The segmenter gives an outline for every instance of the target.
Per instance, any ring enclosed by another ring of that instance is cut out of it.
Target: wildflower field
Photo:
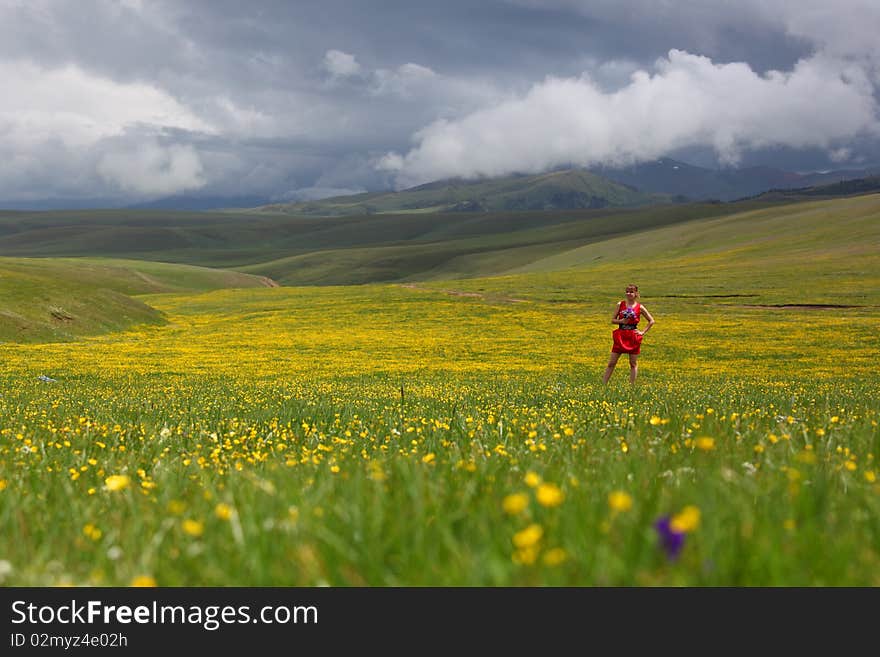
[[[169,323],[63,343],[0,345],[0,578],[4,585],[314,586],[505,585],[596,586],[733,585],[880,586],[880,409],[878,256],[865,246],[854,269],[846,252],[821,249],[715,260],[689,255],[628,265],[622,280],[620,264],[461,281],[337,287],[234,289],[138,297],[164,314]],[[645,339],[638,383],[631,387],[625,358],[606,387],[600,381],[610,347],[611,309],[628,281],[638,283],[657,324]]]

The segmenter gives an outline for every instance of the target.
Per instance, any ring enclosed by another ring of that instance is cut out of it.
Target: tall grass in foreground
[[[505,302],[395,288],[239,291],[152,300],[169,318],[169,326],[64,345],[2,346],[6,369],[0,377],[0,571],[6,585],[610,585],[880,585],[879,377],[872,364],[877,339],[843,333],[851,320],[821,311],[791,311],[779,316],[731,306],[714,308],[711,323],[693,317],[694,302],[651,304],[659,324],[646,340],[639,385],[628,386],[624,361],[607,388],[598,383],[610,343],[605,307]]]

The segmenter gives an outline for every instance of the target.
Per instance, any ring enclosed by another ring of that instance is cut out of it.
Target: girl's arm
[[[640,331],[640,335],[644,335],[654,325],[655,321],[649,311],[642,305],[641,308],[641,313],[648,319],[648,323],[644,330]]]
[[[611,319],[611,323],[620,325],[621,324],[626,323],[627,320],[621,319],[619,318],[620,310],[620,305],[616,306]]]

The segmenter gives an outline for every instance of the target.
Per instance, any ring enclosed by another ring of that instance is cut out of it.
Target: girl
[[[643,336],[648,332],[655,322],[653,317],[643,305],[638,301],[639,295],[638,286],[630,284],[625,289],[626,299],[619,302],[611,320],[612,324],[619,324],[618,328],[613,331],[613,344],[611,356],[603,376],[603,382],[607,383],[613,372],[618,360],[623,353],[629,354],[630,370],[630,382],[635,384],[638,368],[637,362]],[[637,326],[643,314],[647,318],[648,324],[643,331],[638,330]]]

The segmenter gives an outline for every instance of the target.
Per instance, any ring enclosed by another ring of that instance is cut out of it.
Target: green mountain
[[[730,201],[754,196],[769,190],[786,190],[832,184],[877,174],[868,169],[838,170],[803,174],[771,167],[759,166],[736,168],[708,169],[668,158],[660,158],[624,167],[594,167],[589,170],[607,179],[627,185],[646,193],[660,193],[683,197],[692,201],[715,199],[725,201]]]
[[[275,212],[308,216],[331,216],[375,214],[379,213],[446,212],[537,211],[545,210],[639,206],[669,200],[668,196],[644,194],[624,184],[616,183],[584,170],[570,169],[531,176],[520,175],[482,180],[452,179],[434,182],[397,192],[381,192],[329,198],[318,201],[263,206],[257,209],[262,212]]]
[[[573,246],[659,226],[734,212],[733,204],[708,203],[646,207],[509,212],[384,214],[360,216],[306,217],[283,214],[187,213],[165,211],[121,210],[19,213],[0,213],[0,257],[106,257],[168,262],[236,270],[270,277],[283,285],[356,283],[397,280],[424,275],[433,269],[445,270],[448,264],[463,256],[510,260],[514,266],[544,255],[564,243]],[[467,276],[471,265],[459,273]]]
[[[773,201],[780,200],[804,200],[820,198],[831,198],[845,196],[861,195],[880,192],[880,175],[842,181],[828,184],[801,187],[792,189],[772,189],[755,197],[756,199]]]

